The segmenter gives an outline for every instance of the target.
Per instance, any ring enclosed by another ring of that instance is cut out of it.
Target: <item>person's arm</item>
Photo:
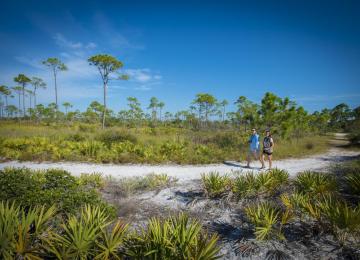
[[[271,145],[271,147],[274,148],[274,143],[273,138],[270,139]]]

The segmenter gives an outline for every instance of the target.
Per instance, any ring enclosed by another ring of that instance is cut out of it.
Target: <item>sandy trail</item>
[[[78,175],[82,173],[91,173],[96,172],[101,173],[105,176],[111,176],[117,178],[136,176],[143,176],[150,173],[164,173],[177,178],[180,182],[200,178],[202,173],[207,173],[212,171],[216,171],[222,174],[229,173],[236,171],[250,171],[245,167],[246,163],[232,162],[225,162],[221,164],[193,165],[176,165],[172,164],[160,165],[130,164],[121,165],[111,164],[102,164],[75,162],[40,162],[42,163],[31,162],[9,161],[0,163],[0,169],[7,167],[25,167],[33,169],[39,169],[60,168],[70,172],[74,175]],[[350,151],[338,148],[331,148],[328,152],[321,154],[299,159],[287,159],[274,161],[274,167],[287,170],[291,176],[295,176],[299,172],[307,170],[322,170],[334,163],[349,160],[360,155],[360,151]],[[251,170],[256,172],[260,171],[260,162],[254,162]]]

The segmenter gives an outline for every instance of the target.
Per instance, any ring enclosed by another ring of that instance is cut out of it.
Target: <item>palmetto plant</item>
[[[61,225],[63,231],[62,233],[50,232],[49,238],[44,238],[46,245],[46,249],[53,254],[59,259],[86,259],[94,256],[96,241],[106,226],[110,224],[109,218],[106,214],[105,211],[96,206],[86,205],[81,211],[79,216],[71,215],[66,222]]]
[[[49,231],[50,227],[48,223],[54,215],[56,211],[55,207],[53,206],[47,209],[44,207],[39,207],[31,208],[26,211],[22,210],[13,203],[1,201],[0,204],[0,257],[6,259],[10,259],[14,258],[19,259],[41,259],[41,246],[38,240]]]
[[[349,173],[345,178],[346,181],[348,186],[350,187],[350,190],[353,194],[360,195],[360,173],[358,172],[351,172],[353,173]]]
[[[332,231],[335,235],[342,243],[350,236],[358,236],[360,233],[360,204],[356,207],[352,207],[346,203],[337,199],[332,196],[324,196],[319,202],[319,207],[325,223],[325,221],[329,223]]]
[[[208,196],[213,198],[218,197],[224,194],[229,188],[230,182],[230,178],[226,175],[221,175],[217,172],[211,172],[207,174],[202,174],[201,177],[203,186]]]
[[[123,245],[124,241],[126,238],[128,229],[128,225],[123,223],[120,221],[118,221],[111,230],[110,232],[108,231],[102,230],[100,237],[96,240],[96,245],[98,249],[94,259],[99,259],[103,260],[110,259],[122,259],[119,255],[119,248]]]
[[[258,174],[257,175],[252,172],[249,172],[244,175],[237,177],[234,181],[232,185],[232,189],[239,199],[244,197],[262,193],[272,193],[282,185],[288,182],[288,174],[286,171],[278,169],[274,169],[270,171]]]
[[[134,235],[128,247],[127,255],[128,255],[137,259],[192,259],[196,260],[209,259],[218,259],[219,248],[217,245],[218,236],[216,235],[209,236],[203,231],[199,222],[192,220],[185,214],[179,214],[178,216],[172,217],[162,220],[158,218],[152,218],[149,222],[146,228],[143,229],[141,236]]]
[[[332,176],[321,173],[316,172],[306,171],[307,172],[300,173],[297,177],[294,183],[298,191],[304,193],[311,193],[315,195],[330,193],[334,193],[337,189],[337,185],[335,180]]]
[[[273,178],[277,185],[280,185],[288,183],[289,179],[289,173],[285,170],[280,169],[276,168],[269,170],[269,173]]]
[[[258,240],[265,240],[270,239],[274,237],[278,237],[280,239],[285,239],[281,232],[281,228],[279,224],[281,217],[281,213],[280,209],[268,202],[263,202],[258,204],[252,205],[245,208],[245,212],[247,217],[250,221],[255,227],[255,235]]]

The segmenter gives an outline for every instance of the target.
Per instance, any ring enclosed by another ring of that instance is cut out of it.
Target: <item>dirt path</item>
[[[106,176],[110,176],[118,178],[136,176],[142,176],[151,173],[165,173],[171,176],[178,178],[180,182],[193,179],[199,179],[202,173],[207,173],[212,171],[216,171],[222,174],[226,173],[230,173],[234,171],[247,171],[250,169],[244,168],[245,164],[243,161],[242,163],[229,161],[222,164],[194,165],[149,165],[129,164],[125,165],[105,164],[84,163],[72,162],[44,162],[40,163],[32,162],[26,162],[10,161],[0,163],[0,169],[7,167],[25,167],[33,169],[37,169],[60,168],[66,170],[75,175],[83,173],[88,173],[99,172]],[[326,168],[332,163],[351,159],[356,156],[360,155],[360,151],[350,151],[339,148],[332,148],[326,153],[299,159],[289,159],[274,161],[274,167],[285,169],[293,176],[302,171],[307,170],[320,170]],[[260,162],[253,162],[251,171],[260,171]]]

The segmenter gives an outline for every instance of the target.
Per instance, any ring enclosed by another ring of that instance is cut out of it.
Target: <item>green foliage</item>
[[[219,259],[219,249],[216,244],[218,239],[217,235],[210,236],[203,231],[199,222],[189,219],[187,215],[181,214],[177,216],[162,220],[158,218],[151,218],[147,226],[142,231],[142,235],[135,237],[129,241],[128,246],[127,255],[137,259],[205,259]]]
[[[272,194],[278,189],[288,182],[289,174],[284,170],[282,170],[275,168],[267,172],[256,174],[249,172],[244,175],[238,176],[234,181],[232,187],[233,192],[238,198],[242,198],[255,195],[266,194]]]
[[[50,228],[49,223],[57,211],[53,205],[46,210],[44,206],[31,208],[26,211],[21,209],[13,203],[1,201],[0,204],[0,257],[3,259],[41,259],[41,246],[38,242],[40,237],[45,236],[45,234],[49,232]]]
[[[66,171],[55,169],[51,169],[44,171],[35,171],[24,168],[7,168],[0,171],[0,200],[16,201],[25,207],[28,207],[44,205],[48,207],[51,205],[56,204],[59,211],[63,213],[76,212],[78,208],[85,204],[98,205],[106,209],[108,212],[113,214],[114,209],[103,202],[97,190],[99,184],[103,185],[96,175],[83,179],[86,177],[79,178],[72,176]],[[89,186],[90,180],[90,178],[93,184]]]
[[[79,178],[78,179],[80,186],[88,186],[95,189],[101,189],[105,187],[106,183],[105,179],[103,178],[101,173],[92,173],[90,174],[81,174]]]
[[[349,191],[353,194],[360,195],[360,172],[352,172],[348,174],[345,177],[347,185],[350,187]]]
[[[281,211],[277,207],[273,205],[268,202],[263,202],[261,203],[246,207],[245,210],[246,215],[249,220],[255,227],[255,235],[258,240],[267,240],[276,237],[280,239],[285,239],[281,231],[281,227],[279,225],[281,218]]]
[[[114,143],[129,141],[134,144],[137,143],[137,138],[133,135],[129,133],[117,131],[115,130],[107,130],[103,132],[96,138],[100,141],[104,143],[109,147]]]
[[[211,172],[207,174],[202,174],[201,178],[202,180],[202,184],[208,196],[214,198],[222,196],[226,192],[229,190],[230,184],[230,178],[226,175],[221,175],[217,172]]]
[[[191,219],[186,215],[182,214],[162,220],[155,218],[149,220],[148,225],[139,232],[128,233],[128,225],[118,221],[113,224],[105,210],[97,206],[84,205],[77,214],[70,214],[60,222],[51,220],[56,218],[56,209],[53,205],[46,210],[44,206],[40,207],[21,208],[13,203],[0,201],[0,258],[5,259],[97,259],[122,259],[127,256],[144,259],[218,259],[220,249],[217,245],[218,235],[209,236],[202,228],[199,222]]]
[[[299,173],[294,183],[298,191],[304,193],[310,193],[314,195],[316,195],[336,192],[337,190],[337,186],[336,182],[334,178],[328,174],[320,173],[316,172],[306,171],[307,172]]]
[[[4,138],[0,139],[0,156],[8,159],[34,161],[82,161],[124,163],[148,163],[157,164],[163,162],[171,162],[183,164],[193,164],[214,163],[225,160],[239,160],[239,155],[244,155],[247,146],[245,144],[246,136],[238,132],[229,131],[222,134],[211,132],[181,130],[169,127],[160,128],[153,128],[157,133],[155,137],[150,131],[151,128],[140,128],[136,130],[115,127],[106,131],[100,131],[95,124],[76,124],[72,127],[48,126],[26,126],[0,123],[0,133]],[[286,142],[278,142],[276,154],[278,159],[285,156],[304,155],[310,151],[303,147]],[[318,152],[327,147],[323,145],[325,137],[317,138],[312,138],[316,146],[310,152]],[[55,117],[55,109],[51,108],[53,114]]]

